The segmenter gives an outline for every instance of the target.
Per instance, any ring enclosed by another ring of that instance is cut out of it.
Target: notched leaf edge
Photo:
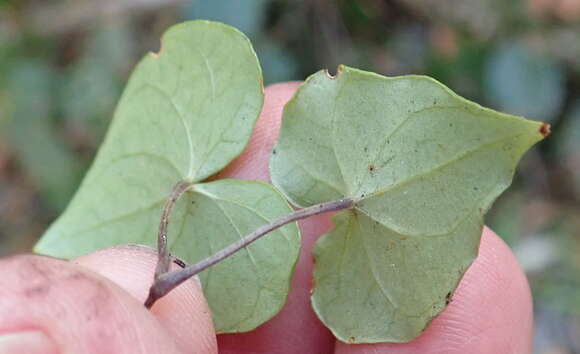
[[[326,73],[326,74],[329,79],[333,80],[337,79],[344,70],[346,65],[340,64],[337,66],[336,72],[337,73],[333,75],[332,72],[331,74],[328,68],[322,70]]]

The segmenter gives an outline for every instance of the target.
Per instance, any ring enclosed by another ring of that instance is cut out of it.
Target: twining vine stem
[[[238,241],[193,265],[187,266],[186,268],[170,272],[166,271],[156,276],[154,284],[151,286],[148,298],[145,303],[146,308],[151,308],[155,302],[185,281],[213,265],[234,254],[238,251],[272,231],[289,223],[323,213],[348,209],[352,208],[355,203],[352,199],[348,198],[327,202],[298,210],[292,213],[260,227],[253,232],[245,236]],[[166,232],[167,226],[165,224],[165,240],[159,240],[159,245],[165,246],[163,255],[166,255],[167,268],[169,268],[170,258],[166,249],[167,241]],[[159,263],[161,263],[162,252],[160,247],[159,252],[160,258]],[[177,184],[173,191],[180,190]],[[162,218],[162,223],[167,220]],[[172,197],[178,193],[172,193]],[[161,238],[162,234],[160,231],[159,235]],[[172,208],[168,208],[169,212]]]
[[[190,182],[180,181],[173,188],[167,201],[164,206],[161,217],[158,234],[158,261],[155,273],[155,281],[163,274],[167,273],[170,269],[171,257],[170,257],[167,245],[167,235],[170,216],[174,206],[179,199],[192,185]]]

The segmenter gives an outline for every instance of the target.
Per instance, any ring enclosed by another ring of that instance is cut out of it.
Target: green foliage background
[[[326,66],[332,71],[341,63],[387,75],[424,74],[433,76],[467,98],[495,109],[553,123],[553,135],[527,155],[520,167],[514,186],[496,203],[486,222],[510,244],[528,275],[534,292],[536,315],[536,353],[580,353],[580,161],[580,0],[551,1],[543,0],[340,0],[335,2],[320,0],[134,0],[80,1],[0,0],[0,255],[27,251],[68,202],[105,132],[114,107],[131,68],[146,51],[158,49],[160,35],[169,25],[182,20],[200,18],[222,21],[239,28],[251,38],[261,61],[266,84],[287,80],[299,80]]]

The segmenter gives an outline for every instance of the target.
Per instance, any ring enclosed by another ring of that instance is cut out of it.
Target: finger
[[[217,352],[217,345],[210,312],[198,280],[194,278],[184,283],[156,302],[151,311],[161,325],[177,343],[177,347],[184,353],[208,353]],[[133,245],[125,245],[102,250],[77,258],[73,262],[94,271],[116,283],[135,298],[139,304],[143,304],[147,296],[152,282],[157,260],[157,254],[155,250],[149,247]],[[174,270],[179,266],[173,265]]]
[[[483,232],[479,255],[463,278],[451,302],[445,311],[437,317],[419,338],[409,343],[394,344],[352,345],[337,343],[336,354],[365,354],[446,353],[452,354],[467,353],[480,354],[495,353],[531,353],[533,319],[531,295],[526,277],[508,246],[489,229],[485,228]]]
[[[216,176],[218,178],[223,178],[227,177],[254,180],[258,180],[270,182],[269,169],[269,159],[279,133],[284,105],[288,102],[302,82],[288,82],[268,86],[265,90],[265,95],[264,106],[255,126],[250,140],[243,153]]]
[[[3,273],[0,279],[0,353],[178,353],[178,349],[168,332],[160,325],[159,321],[131,296],[113,283],[95,273],[64,261],[40,256],[27,255],[7,258],[0,261],[0,267]]]
[[[220,353],[321,353],[331,353],[334,346],[334,339],[330,332],[323,326],[311,309],[310,302],[310,289],[312,274],[312,265],[311,248],[314,242],[320,235],[329,231],[331,226],[328,216],[316,216],[300,222],[303,244],[301,254],[296,268],[288,301],[283,310],[275,317],[254,331],[242,334],[217,336]],[[298,87],[298,82],[273,85],[267,88],[263,111],[256,125],[251,141],[243,154],[221,173],[217,177],[228,177],[270,181],[268,170],[270,154],[278,136],[283,107]]]

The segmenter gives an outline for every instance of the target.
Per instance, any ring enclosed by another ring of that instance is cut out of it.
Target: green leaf
[[[339,339],[346,342],[357,343],[395,341],[408,341],[420,334],[432,318],[439,314],[450,300],[460,278],[477,254],[481,228],[478,216],[470,215],[455,229],[443,237],[411,237],[393,231],[364,214],[355,212],[342,213],[335,217],[336,228],[319,240],[314,251],[316,262],[312,303],[317,314]]]
[[[418,336],[432,319],[442,311],[466,269],[476,256],[485,212],[494,200],[511,182],[515,166],[524,152],[543,137],[543,124],[495,112],[461,98],[439,83],[427,77],[409,76],[390,78],[346,67],[339,67],[339,74],[335,78],[322,71],[311,76],[286,106],[279,140],[273,152],[270,166],[273,183],[281,189],[294,204],[302,206],[348,197],[355,199],[355,207],[336,216],[337,227],[319,241],[316,247],[315,285],[312,302],[318,315],[340,340],[353,343],[390,341],[399,342],[408,341]]]
[[[289,289],[291,277],[299,254],[300,242],[298,227],[294,222],[276,230],[230,257],[201,273],[201,278],[204,289],[204,293],[210,304],[214,318],[214,324],[218,332],[225,333],[248,331],[255,328],[278,313],[285,303]],[[291,213],[292,210],[281,194],[268,184],[254,181],[220,180],[194,186],[194,192],[182,227],[190,231],[181,237],[175,245],[190,252],[189,260],[198,261],[233,243],[261,226]]]
[[[192,186],[177,204],[172,215],[168,235],[171,252],[191,263],[207,257],[256,228],[292,211],[282,196],[269,185],[257,182],[231,180],[199,183],[220,170],[243,151],[263,103],[263,89],[259,64],[247,38],[238,31],[226,25],[204,21],[193,21],[174,26],[163,36],[161,54],[148,54],[136,68],[121,99],[107,135],[88,174],[67,210],[50,228],[36,246],[36,251],[60,257],[73,257],[116,244],[135,242],[155,246],[162,208],[173,186],[179,181],[191,182]],[[208,270],[201,277],[207,298],[214,315],[214,323],[218,332],[239,332],[251,330],[275,315],[285,302],[293,269],[298,256],[299,234],[296,225],[290,225],[257,242],[244,251]]]

